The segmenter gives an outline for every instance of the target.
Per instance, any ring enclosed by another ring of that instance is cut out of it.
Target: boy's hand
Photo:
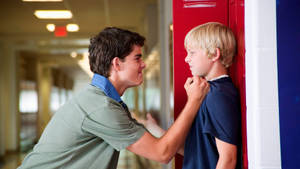
[[[191,79],[191,77],[187,78],[186,82],[185,83],[184,87],[188,96],[188,100],[192,99],[193,100],[201,100],[205,97],[209,90],[209,83],[203,78],[201,78],[197,76],[193,76]]]
[[[160,138],[166,131],[159,126],[157,122],[152,116],[150,113],[147,113],[146,119],[138,118],[133,113],[132,117],[133,117],[140,123],[144,125],[151,134],[157,138]]]

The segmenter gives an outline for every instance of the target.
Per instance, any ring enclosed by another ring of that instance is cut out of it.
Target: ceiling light
[[[21,0],[24,2],[61,2],[64,0]]]
[[[76,24],[68,24],[67,27],[67,31],[70,32],[77,32],[79,30],[79,26]]]
[[[55,25],[53,24],[47,24],[46,27],[49,32],[51,32],[55,31]]]
[[[35,16],[40,19],[68,19],[72,18],[72,14],[71,11],[67,10],[36,10],[34,13]]]
[[[77,52],[74,51],[70,53],[70,54],[72,58],[76,58],[77,56]]]

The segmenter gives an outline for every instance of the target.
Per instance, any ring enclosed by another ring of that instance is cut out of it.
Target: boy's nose
[[[188,54],[185,58],[185,62],[188,63],[189,61],[189,59]]]

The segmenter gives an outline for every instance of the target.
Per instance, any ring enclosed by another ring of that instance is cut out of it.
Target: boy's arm
[[[148,130],[151,134],[158,138],[162,137],[166,132],[166,130],[162,129],[157,123],[155,119],[152,117],[150,113],[148,113],[146,117],[146,120],[137,119],[137,121],[143,124]],[[178,151],[176,152],[179,154],[183,156],[184,156],[184,142],[180,147]]]
[[[184,144],[182,144],[182,145],[177,152],[179,154],[183,156],[184,156]]]
[[[219,158],[217,164],[216,169],[235,169],[236,165],[237,157],[237,146],[232,144],[230,144],[221,140],[217,138],[215,138],[216,142],[217,150],[218,148]]]
[[[134,153],[145,157],[150,159],[164,163],[168,163],[171,159],[176,153],[180,147],[184,142],[191,125],[203,100],[209,89],[209,85],[206,81],[202,80],[198,77],[193,77],[193,79],[189,78],[185,84],[185,88],[187,92],[188,96],[188,100],[184,108],[177,119],[174,123],[166,132],[161,138],[157,138],[153,137],[150,133],[146,132],[138,141],[127,147],[128,150]]]

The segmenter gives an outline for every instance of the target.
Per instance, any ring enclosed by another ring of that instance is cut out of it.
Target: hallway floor
[[[121,151],[118,165],[117,169],[161,169],[161,165],[158,163],[153,161],[147,160],[141,157],[139,157],[128,151]],[[27,153],[8,153],[4,156],[4,160],[2,161],[0,161],[0,169],[16,169],[21,163],[25,157]],[[29,150],[28,154],[30,152]]]
[[[15,169],[19,166],[26,155],[27,154],[21,153],[9,153],[4,157],[4,161],[1,163],[0,164],[0,169]]]

